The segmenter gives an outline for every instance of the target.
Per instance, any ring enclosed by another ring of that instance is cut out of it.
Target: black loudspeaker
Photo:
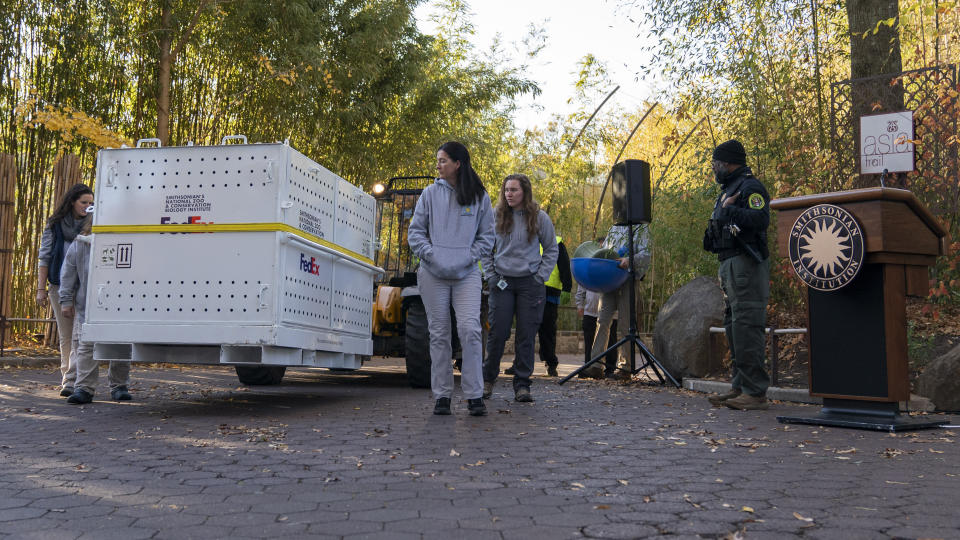
[[[615,224],[620,225],[651,223],[651,206],[650,166],[646,161],[632,159],[620,162],[613,166],[611,182],[612,186],[613,218]]]

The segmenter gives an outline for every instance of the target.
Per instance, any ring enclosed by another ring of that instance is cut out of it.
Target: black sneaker
[[[475,399],[468,399],[468,408],[470,416],[483,416],[487,414],[487,410],[484,404],[483,398],[477,398]]]
[[[451,415],[451,410],[450,406],[451,402],[450,398],[440,398],[436,400],[434,411],[434,415]]]
[[[507,375],[513,375],[515,374],[515,370],[512,366],[503,371]]]
[[[93,402],[93,395],[90,393],[82,389],[76,389],[73,393],[67,400],[68,403],[73,404],[87,404]]]
[[[515,401],[520,402],[533,402],[534,400],[530,392],[529,388],[523,387],[517,389],[515,393]]]
[[[551,377],[557,377],[559,376],[558,372],[557,367],[556,365],[550,365],[548,366],[547,367],[547,375]]]
[[[68,397],[72,395],[74,391],[74,388],[69,386],[64,386],[60,392],[59,395],[62,397]]]
[[[127,401],[132,400],[132,397],[128,390],[126,386],[118,386],[111,391],[111,396],[114,401]]]
[[[604,373],[602,369],[594,363],[593,365],[586,369],[580,372],[579,377],[581,378],[600,379],[604,379]]]

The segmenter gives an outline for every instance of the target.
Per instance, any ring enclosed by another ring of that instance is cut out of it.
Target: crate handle
[[[106,286],[103,284],[99,284],[97,290],[97,305],[103,308],[104,304],[102,297],[102,294]]]
[[[229,135],[223,137],[221,141],[221,145],[226,145],[230,141],[242,141],[241,145],[242,144],[248,144],[246,135]]]
[[[269,288],[269,284],[262,284],[259,289],[258,296],[259,308],[263,309],[267,307],[267,304],[264,299],[264,294]]]
[[[280,205],[281,209],[285,209],[284,210],[292,208],[294,206],[294,202],[292,201],[286,200],[280,203]]]
[[[157,149],[162,146],[161,140],[158,138],[145,138],[143,139],[138,139],[136,142],[136,147],[139,148],[143,147],[146,143],[155,143]]]

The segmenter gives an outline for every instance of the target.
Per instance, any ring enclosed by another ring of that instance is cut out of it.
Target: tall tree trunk
[[[817,12],[818,12],[817,0],[810,0],[811,16],[812,22],[814,63],[817,100],[817,116],[818,120],[817,124],[818,140],[819,146],[822,151],[826,146],[826,138],[823,115],[824,107],[823,90],[823,85],[821,73],[821,63],[819,45],[820,38],[819,33]]]
[[[860,118],[864,115],[903,110],[903,86],[899,83],[891,85],[891,80],[900,74],[902,67],[899,33],[899,17],[898,0],[847,0],[847,9],[850,39],[851,78],[855,80],[851,87],[851,113],[850,120],[853,124],[858,170],[860,161]],[[860,175],[854,183],[854,187],[863,187],[878,183],[877,175]],[[890,77],[879,77],[856,81],[856,79],[866,78],[890,73]],[[895,21],[891,26],[884,21]]]
[[[163,145],[167,145],[169,141],[169,129],[171,70],[173,58],[172,53],[173,31],[171,27],[172,17],[172,0],[161,0],[161,23],[159,45],[160,49],[159,54],[157,108],[158,119],[157,124],[157,136]]]

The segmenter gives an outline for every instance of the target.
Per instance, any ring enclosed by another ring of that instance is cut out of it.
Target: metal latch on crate
[[[270,159],[267,163],[267,182],[273,182],[277,175],[277,170],[278,166],[276,160]]]
[[[364,256],[365,255],[372,258],[374,254],[374,252],[379,250],[383,247],[380,242],[369,239],[364,239],[362,242]]]
[[[259,309],[263,309],[268,307],[265,296],[266,291],[270,288],[268,284],[261,284],[257,296],[259,305]]]
[[[111,187],[114,185],[116,180],[119,175],[118,167],[116,162],[110,164],[107,168],[106,181],[106,186]]]

